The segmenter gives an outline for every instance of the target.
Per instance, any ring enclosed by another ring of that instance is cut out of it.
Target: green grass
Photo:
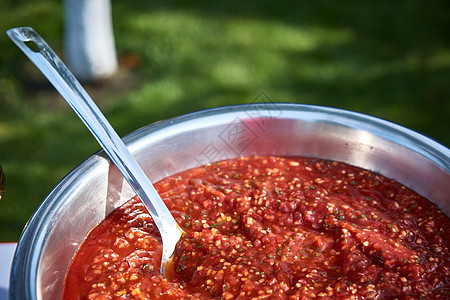
[[[270,1],[223,1],[219,3],[202,1],[134,1],[114,0],[112,4],[118,54],[122,59],[121,70],[115,78],[101,84],[85,84],[88,90],[121,136],[155,121],[198,110],[225,105],[253,102],[262,91],[273,101],[324,105],[352,110],[384,118],[422,133],[446,145],[450,146],[450,17],[450,4],[446,1],[308,1],[288,1],[281,3]],[[5,35],[6,29],[18,26],[33,26],[62,57],[63,11],[62,2],[54,0],[26,1],[0,0],[0,116],[0,162],[7,176],[7,190],[0,204],[0,241],[16,241],[27,220],[45,196],[62,177],[100,147],[81,122],[36,69]]]

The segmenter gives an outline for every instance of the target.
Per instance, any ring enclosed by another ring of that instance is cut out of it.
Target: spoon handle
[[[166,254],[169,258],[173,254],[164,252],[173,252],[176,243],[181,235],[182,231],[152,184],[120,138],[84,89],[74,76],[43,39],[30,27],[8,29],[7,34],[49,80],[68,103],[88,128],[131,186],[148,210],[159,230],[163,241],[163,258]],[[32,42],[38,47],[39,51],[32,50],[25,42]]]

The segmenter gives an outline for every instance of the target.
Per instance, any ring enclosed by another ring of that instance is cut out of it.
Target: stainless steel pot
[[[270,103],[225,107],[194,113],[153,124],[138,130],[123,139],[153,182],[183,170],[221,159],[253,155],[306,156],[342,161],[376,172],[399,181],[437,204],[446,214],[450,216],[450,150],[430,139],[398,125],[369,116],[342,110],[316,106]],[[133,196],[131,189],[103,152],[98,152],[69,173],[48,195],[31,218],[20,239],[13,262],[10,286],[10,299],[57,299],[61,295],[64,277],[75,252],[89,231],[114,209]]]

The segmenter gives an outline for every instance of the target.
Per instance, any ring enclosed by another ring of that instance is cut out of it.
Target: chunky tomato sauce
[[[304,158],[260,157],[249,157],[222,161],[186,171],[160,181],[155,186],[180,225],[187,233],[177,246],[174,265],[167,279],[160,275],[161,243],[158,231],[142,204],[135,198],[117,209],[91,232],[77,252],[66,278],[63,299],[309,299],[313,298],[374,299],[450,299],[450,260],[449,256],[450,220],[433,204],[395,181],[362,169],[338,162]]]

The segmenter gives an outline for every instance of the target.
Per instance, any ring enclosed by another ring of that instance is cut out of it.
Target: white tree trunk
[[[78,79],[88,81],[93,81],[111,76],[116,72],[118,66],[114,38],[112,23],[111,4],[110,0],[65,0],[65,25],[64,44],[66,60],[69,67]]]

